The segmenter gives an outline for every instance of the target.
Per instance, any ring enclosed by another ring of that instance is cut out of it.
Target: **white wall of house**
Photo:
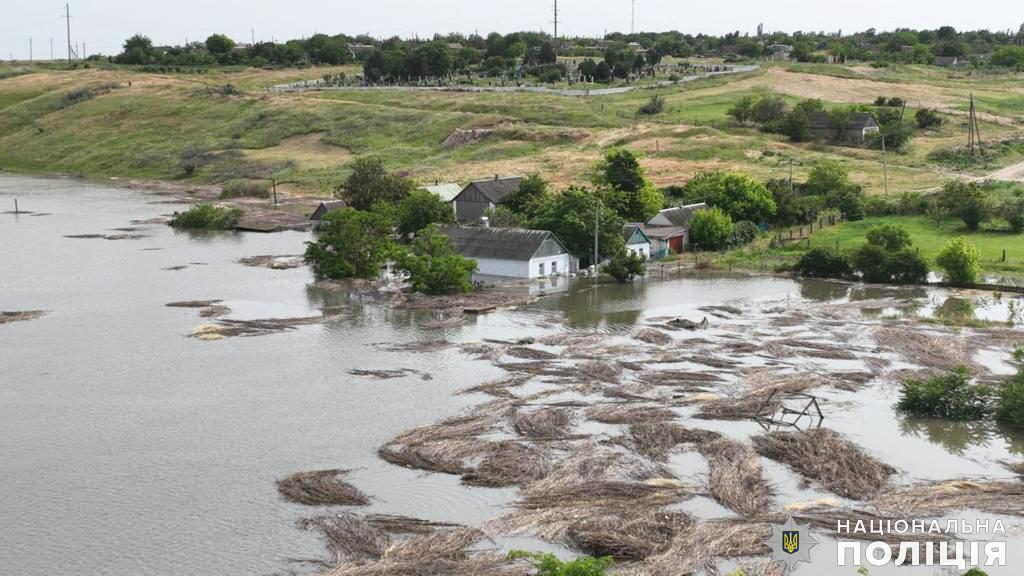
[[[529,277],[551,276],[555,274],[562,275],[569,272],[569,254],[556,254],[556,255],[534,258],[529,261]]]
[[[543,264],[543,276],[550,276],[554,274],[564,275],[570,272],[568,254],[559,254],[557,255],[535,258],[528,261],[476,258],[478,269],[476,274],[491,276],[498,276],[524,278],[535,278],[541,276],[541,264]]]
[[[637,252],[641,254],[645,259],[649,259],[651,255],[651,243],[640,243],[638,244],[631,244],[627,245],[627,251],[631,254]]]

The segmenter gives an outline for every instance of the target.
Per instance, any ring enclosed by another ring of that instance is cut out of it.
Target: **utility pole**
[[[33,40],[30,36],[29,39],[29,62],[32,63],[33,61]]]
[[[791,194],[794,194],[794,181],[793,164],[793,160],[791,157],[789,160],[789,190]]]
[[[50,59],[51,63],[54,59],[53,40],[52,36],[49,40],[50,40]]]
[[[883,175],[884,193],[887,197],[889,193],[888,187],[887,170],[887,163],[885,141],[885,136],[886,135],[882,134],[881,139],[881,144],[883,167]]]
[[[64,18],[66,19],[67,31],[67,44],[68,56],[67,58],[69,65],[72,59],[72,48],[70,32],[70,15],[69,4],[66,4],[66,9]]]
[[[556,42],[558,38],[558,26],[559,22],[558,15],[558,0],[554,0],[553,17],[554,33],[553,35]]]
[[[254,28],[251,28],[251,43],[254,47],[255,43],[255,39]]]
[[[635,34],[635,4],[636,0],[631,0],[631,34]]]
[[[595,216],[594,239],[594,282],[596,285],[598,272],[598,260],[599,256],[598,252],[599,240],[599,217],[600,201],[595,201]]]

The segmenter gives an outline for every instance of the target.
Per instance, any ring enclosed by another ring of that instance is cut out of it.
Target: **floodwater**
[[[300,254],[309,234],[193,234],[142,221],[183,208],[156,194],[64,180],[43,180],[0,175],[0,210],[12,209],[14,196],[29,214],[0,214],[0,310],[47,310],[42,318],[0,326],[0,572],[23,575],[69,572],[103,575],[205,575],[310,572],[326,554],[316,536],[294,527],[298,518],[324,511],[286,503],[278,497],[273,481],[295,471],[340,467],[354,470],[348,479],[374,499],[368,510],[477,525],[500,514],[516,490],[462,487],[457,477],[406,470],[378,460],[375,450],[400,432],[453,415],[482,399],[455,391],[505,375],[500,369],[451,349],[428,353],[386,351],[388,345],[442,337],[458,342],[538,336],[566,331],[601,332],[625,336],[646,319],[675,315],[698,318],[700,305],[798,306],[811,302],[872,300],[880,295],[844,285],[766,277],[713,275],[595,287],[583,280],[524,309],[491,313],[447,329],[425,326],[435,313],[395,310],[367,296],[315,290],[308,268],[276,270],[243,266],[236,261],[246,256]],[[879,382],[857,392],[829,391],[823,397],[828,423],[901,470],[900,482],[966,477],[1012,478],[1000,463],[1024,457],[1024,438],[1000,429],[900,418],[891,409],[897,393],[893,382]],[[220,299],[233,319],[305,317],[329,307],[339,318],[270,335],[206,341],[188,337],[196,327],[209,322],[195,309],[166,307],[167,302]],[[764,461],[780,502],[828,496],[804,486],[786,467]],[[948,292],[912,289],[900,293],[927,302],[913,310],[864,310],[877,315],[940,314]],[[1018,304],[1004,295],[1003,302],[971,303],[977,318],[1005,320]],[[814,567],[802,567],[796,574],[850,574],[853,570],[834,568],[833,546],[821,545]],[[682,479],[707,475],[700,460],[681,453],[670,462]],[[709,422],[704,427],[743,437],[759,431],[752,422]],[[703,518],[730,514],[710,499],[693,499],[684,508]],[[397,379],[381,380],[349,375],[349,369],[419,370]],[[507,538],[500,546],[552,549],[529,539]],[[129,239],[68,238],[85,234],[143,236]],[[994,352],[984,361],[1005,364],[1005,354]],[[966,306],[954,302],[948,308],[964,315]]]

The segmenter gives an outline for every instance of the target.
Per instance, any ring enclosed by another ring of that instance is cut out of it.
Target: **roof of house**
[[[937,56],[935,59],[935,63],[940,66],[949,65],[953,65],[959,63],[959,58],[956,56]]]
[[[462,191],[462,187],[456,183],[440,183],[433,185],[423,186],[420,188],[436,195],[445,202],[450,202]]]
[[[660,210],[655,217],[648,221],[649,223],[653,221],[657,218],[657,220],[666,219],[672,226],[679,227],[688,227],[692,219],[695,212],[706,209],[707,207],[706,203],[697,203],[688,205]],[[655,222],[656,226],[661,225],[660,222]]]
[[[642,230],[647,237],[651,239],[666,240],[670,238],[686,234],[687,230],[686,228],[671,226],[651,226],[644,224]]]
[[[524,179],[523,177],[507,177],[503,178],[495,177],[494,179],[475,181],[467,185],[462,191],[463,192],[473,187],[492,203],[498,204],[507,196],[518,188]]]
[[[325,201],[320,203],[314,212],[310,215],[310,220],[321,220],[326,213],[332,210],[345,208],[347,205],[344,200],[335,200],[331,201]]]
[[[851,117],[848,129],[853,130],[861,130],[865,128],[878,126],[872,114],[867,112],[854,112]],[[812,129],[830,129],[834,128],[832,120],[828,112],[820,111],[809,114],[809,127]]]
[[[649,243],[650,239],[644,231],[642,223],[628,223],[623,226],[622,232],[624,241],[628,244],[638,230],[642,236],[644,236],[645,240]]]
[[[508,228],[474,227],[449,225],[437,228],[439,232],[447,236],[454,244],[457,252],[466,258],[475,258],[529,261],[547,239],[554,239],[565,250],[564,246],[550,231]]]

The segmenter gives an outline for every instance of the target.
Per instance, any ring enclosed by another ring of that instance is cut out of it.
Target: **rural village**
[[[2,573],[329,575],[697,576],[1017,575],[1024,558],[1024,24],[972,30],[957,26],[801,32],[755,28],[722,34],[636,31],[637,2],[626,33],[565,34],[562,0],[543,31],[403,35],[322,33],[285,40],[217,33],[170,43],[157,31],[118,38],[116,50],[88,48],[65,5],[66,47],[44,59],[40,34],[0,64],[0,473],[6,520],[0,555]]]

